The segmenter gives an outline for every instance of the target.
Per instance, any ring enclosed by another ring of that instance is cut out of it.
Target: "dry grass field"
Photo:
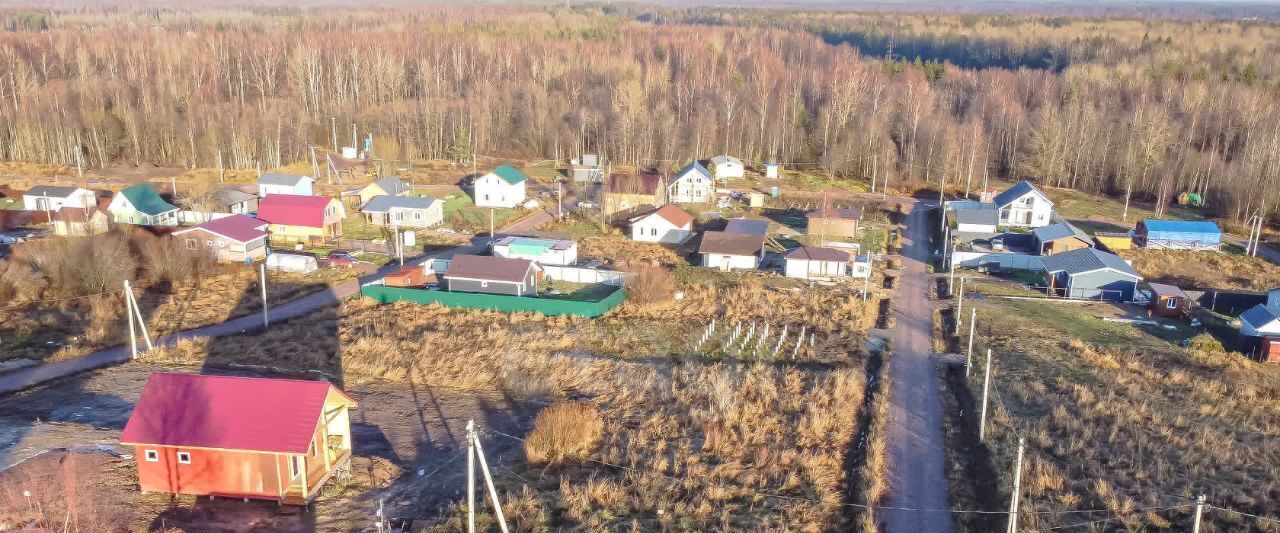
[[[1132,262],[1134,267],[1146,280],[1172,284],[1184,288],[1265,291],[1280,285],[1280,267],[1261,257],[1250,257],[1225,252],[1221,253],[1169,250],[1134,249],[1123,251],[1120,255]]]
[[[509,520],[520,530],[599,530],[816,531],[847,528],[859,516],[841,504],[884,490],[882,486],[848,497],[850,474],[861,465],[846,465],[866,387],[864,335],[875,319],[876,301],[865,303],[845,290],[824,288],[803,292],[768,290],[755,278],[746,277],[735,287],[683,285],[684,300],[639,304],[632,302],[597,320],[447,309],[404,303],[380,305],[367,300],[352,300],[261,334],[192,342],[149,356],[148,361],[227,365],[260,365],[289,370],[319,369],[350,384],[366,381],[392,381],[420,386],[502,391],[517,398],[541,398],[552,404],[573,401],[585,407],[547,418],[567,427],[533,428],[530,458],[495,469]],[[722,324],[770,319],[796,330],[816,331],[814,347],[798,350],[796,365],[762,353],[701,353],[691,349],[712,315]],[[437,531],[453,531],[466,517],[457,507],[432,521]],[[598,413],[599,421],[587,420],[591,429],[574,426],[583,412]],[[547,451],[548,442],[580,442],[564,451]],[[498,435],[514,441],[526,435]],[[876,467],[854,475],[875,475]]]
[[[975,370],[967,382],[962,368],[953,369],[946,380],[949,456],[954,508],[999,510],[1007,508],[1018,436],[1026,438],[1027,451],[1020,528],[1039,530],[1071,526],[1084,531],[1190,530],[1194,495],[1206,494],[1210,505],[1266,516],[1280,516],[1280,450],[1270,444],[1280,431],[1280,367],[1255,363],[1236,354],[1178,347],[1160,338],[1165,328],[1102,322],[1092,308],[1080,304],[994,299],[978,300],[978,339],[975,355],[990,347],[995,352],[987,444],[977,443],[976,404],[981,397],[983,358],[975,357]],[[1205,531],[1277,531],[1278,524],[1216,509],[1207,513]],[[963,514],[957,516],[959,531],[987,531],[1004,526],[1004,516]]]

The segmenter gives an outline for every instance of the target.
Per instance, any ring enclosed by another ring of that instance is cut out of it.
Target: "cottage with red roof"
[[[212,220],[196,226],[172,233],[187,250],[206,253],[215,260],[233,262],[242,262],[266,258],[267,251],[268,223],[262,220],[243,215],[232,215]]]
[[[288,504],[304,505],[310,502],[330,478],[350,472],[351,438],[349,410],[357,406],[356,401],[329,382],[169,373],[152,373],[120,438],[121,444],[135,446],[139,484],[142,491],[274,500]]]
[[[269,223],[268,229],[273,239],[288,242],[305,242],[315,244],[340,237],[342,233],[342,221],[346,216],[345,210],[341,202],[334,198],[325,196],[307,196],[287,194],[272,194],[262,198],[259,202],[258,218]]]
[[[630,219],[632,239],[636,241],[675,244],[681,243],[689,239],[693,233],[692,226],[694,219],[691,215],[674,204],[666,204],[661,207]]]

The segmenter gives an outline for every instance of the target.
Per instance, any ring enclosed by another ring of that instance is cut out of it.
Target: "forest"
[[[1158,215],[1180,191],[1203,194],[1210,214],[1239,221],[1280,208],[1280,28],[1264,21],[1137,19],[1032,15],[821,13],[781,10],[585,5],[578,6],[443,6],[349,10],[336,8],[83,9],[0,13],[0,160],[87,167],[129,164],[193,167],[267,168],[310,159],[310,147],[332,149],[371,134],[376,157],[390,160],[469,159],[474,155],[510,159],[566,159],[585,152],[601,152],[612,163],[665,170],[721,153],[900,188],[947,187],[958,193],[975,192],[991,179],[1023,179],[1153,203]]]

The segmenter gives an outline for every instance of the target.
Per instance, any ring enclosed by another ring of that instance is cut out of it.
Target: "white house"
[[[508,236],[494,242],[492,250],[494,256],[517,259],[527,259],[543,265],[570,265],[576,262],[578,250],[576,243],[571,240],[542,239],[530,237]]]
[[[999,212],[999,221],[1000,225],[1036,228],[1052,224],[1053,203],[1045,194],[1028,181],[1023,180],[1006,190],[995,196],[992,203]]]
[[[1240,315],[1241,325],[1241,334],[1253,337],[1259,337],[1280,335],[1280,288],[1274,288],[1268,291],[1266,303],[1257,305]]]
[[[526,198],[526,190],[527,176],[507,163],[476,179],[474,185],[474,203],[478,207],[513,208],[525,202]]]
[[[632,240],[643,242],[652,242],[672,244],[677,244],[686,241],[693,233],[692,225],[695,218],[673,204],[668,204],[642,215],[630,219],[631,226]]]
[[[715,200],[714,188],[714,180],[710,171],[698,162],[694,161],[683,168],[672,177],[668,186],[668,200],[677,203],[708,203]]]
[[[370,224],[381,226],[410,227],[425,228],[440,224],[443,220],[443,201],[427,197],[380,195],[372,198],[361,208],[361,212]]]
[[[314,178],[304,175],[276,173],[262,174],[258,181],[259,197],[265,197],[270,194],[286,194],[306,196],[313,196]]]
[[[24,211],[43,211],[56,212],[65,206],[69,207],[88,208],[97,206],[95,194],[89,190],[81,188],[64,186],[36,185],[23,194]]]
[[[743,162],[739,159],[728,155],[720,155],[714,157],[710,160],[711,166],[714,176],[717,180],[726,180],[732,178],[740,178],[744,177],[745,169]]]
[[[725,271],[739,269],[757,269],[764,256],[765,252],[765,236],[749,233],[741,233],[713,231],[705,231],[703,235],[698,251],[701,257],[701,266]]]
[[[784,255],[785,265],[783,274],[787,277],[806,279],[831,279],[848,275],[849,269],[850,253],[833,248],[801,246]]]
[[[849,276],[855,278],[867,278],[871,276],[872,268],[871,257],[864,255],[856,257],[850,266]]]

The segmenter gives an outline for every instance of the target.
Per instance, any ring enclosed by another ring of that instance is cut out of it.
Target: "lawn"
[[[493,209],[476,207],[470,196],[463,193],[446,197],[444,207],[444,224],[453,229],[473,233],[485,233],[489,232],[491,212],[494,228],[500,228],[523,214],[525,210],[519,209]]]
[[[389,242],[394,240],[390,227],[371,224],[365,219],[365,216],[359,213],[350,213],[342,222],[342,239],[361,240],[367,241],[378,239],[387,239]]]
[[[1090,193],[1066,189],[1045,187],[1041,189],[1054,201],[1054,211],[1066,219],[1102,219],[1119,222],[1123,221],[1124,207],[1124,196],[1114,197],[1099,193]],[[1166,209],[1165,215],[1159,218],[1185,220],[1201,220],[1207,218],[1201,209],[1173,204]],[[1127,225],[1131,228],[1137,221],[1148,218],[1156,218],[1149,205],[1130,202]]]
[[[1280,449],[1259,444],[1271,441],[1280,429],[1280,368],[1251,362],[1239,354],[1183,348],[1174,343],[1198,331],[1183,323],[1170,328],[1102,321],[1100,315],[1144,316],[1145,309],[1128,306],[988,298],[969,300],[978,310],[975,370],[966,380],[963,368],[949,371],[945,384],[949,471],[953,508],[1003,509],[1008,505],[1017,439],[1023,436],[1027,446],[1022,481],[1020,527],[1037,531],[1096,521],[1100,530],[1190,529],[1196,494],[1208,494],[1209,504],[1266,516],[1280,515],[1280,471],[1256,466],[1280,464]],[[989,347],[994,353],[987,443],[976,441],[975,398],[981,398],[983,354]],[[1273,530],[1267,523],[1216,510],[1205,514],[1208,531]],[[958,531],[986,531],[1003,525],[1003,517],[956,515]],[[953,350],[964,345],[955,338]]]

